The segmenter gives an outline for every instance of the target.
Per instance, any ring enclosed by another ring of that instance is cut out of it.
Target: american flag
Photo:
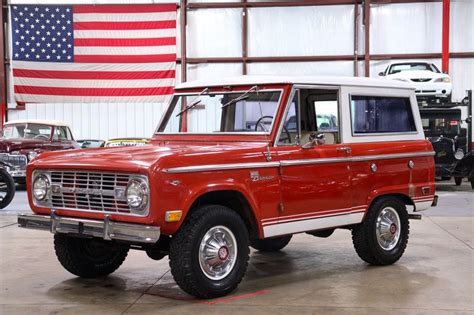
[[[124,103],[132,102],[149,103],[163,102],[174,91],[176,60],[176,4],[152,4],[145,5],[14,5],[11,11],[14,94],[17,102],[53,103],[99,103],[103,102]]]

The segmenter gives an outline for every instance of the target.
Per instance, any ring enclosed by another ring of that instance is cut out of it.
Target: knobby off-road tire
[[[375,265],[389,265],[395,263],[403,254],[407,245],[409,234],[409,222],[408,215],[405,204],[397,198],[389,197],[383,197],[374,202],[370,208],[363,223],[359,225],[352,230],[352,237],[355,250],[361,259],[370,264]]]
[[[179,231],[172,239],[169,254],[171,272],[175,280],[182,290],[199,298],[213,298],[223,296],[234,290],[243,278],[247,268],[249,256],[249,249],[248,230],[242,219],[237,213],[226,207],[218,205],[208,205],[200,208],[190,214]]]
[[[56,234],[54,237],[54,243],[56,255],[60,263],[66,270],[75,275],[84,278],[95,278],[108,275],[118,269],[124,261],[128,253],[128,248],[122,249],[113,248],[110,242],[99,240],[71,237],[66,235]]]
[[[288,236],[284,236],[266,239],[254,239],[250,241],[250,246],[255,249],[262,252],[275,252],[280,250],[284,248],[290,241],[292,237],[292,235],[286,235]]]
[[[0,209],[2,209],[8,206],[11,202],[15,194],[15,185],[14,180],[10,174],[4,169],[0,167]]]

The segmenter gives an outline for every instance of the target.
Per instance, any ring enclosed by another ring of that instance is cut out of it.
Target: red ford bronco
[[[144,250],[150,258],[158,260],[168,255],[173,276],[183,290],[199,298],[211,298],[225,295],[235,289],[245,274],[249,258],[249,246],[260,251],[278,251],[288,244],[293,234],[305,232],[315,236],[328,237],[337,228],[351,229],[355,250],[362,260],[373,265],[391,265],[401,257],[407,245],[410,217],[420,217],[407,211],[407,206],[417,212],[436,205],[433,146],[425,139],[413,88],[402,82],[374,79],[330,77],[241,77],[213,82],[184,83],[178,87],[149,145],[123,148],[103,148],[44,153],[32,161],[27,168],[29,201],[34,214],[18,216],[20,227],[49,230],[54,234],[54,246],[58,259],[65,269],[79,277],[92,278],[111,274],[123,263],[130,249]]]

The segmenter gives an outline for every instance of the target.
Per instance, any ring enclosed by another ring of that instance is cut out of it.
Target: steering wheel
[[[263,127],[262,120],[267,118],[268,119],[273,119],[273,116],[272,116],[266,115],[268,116],[263,116],[258,119],[255,126],[255,131],[258,131],[258,127],[261,123]],[[283,124],[283,129],[286,134],[286,138],[280,138],[280,141],[287,141],[291,142],[291,136],[286,126],[284,125]]]
[[[43,139],[47,140],[50,138],[46,135],[42,134],[39,134],[35,136],[34,135],[33,139]]]

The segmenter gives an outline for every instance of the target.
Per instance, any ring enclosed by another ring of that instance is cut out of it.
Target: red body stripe
[[[162,38],[141,38],[113,39],[105,38],[107,39],[97,38],[87,38],[89,39],[82,38],[78,38],[74,39],[74,46],[118,46],[122,47],[127,46],[155,46],[176,45],[176,37],[164,37]]]
[[[152,29],[167,29],[176,28],[176,20],[166,20],[164,21],[144,21],[122,22],[74,22],[73,24],[74,30],[129,30]]]
[[[141,63],[164,62],[176,62],[176,54],[161,54],[159,55],[75,55],[74,62],[79,63]]]
[[[175,78],[175,70],[161,71],[132,71],[124,72],[102,71],[62,71],[40,70],[13,69],[13,75],[16,77],[41,78],[50,79],[67,79],[90,80],[123,80],[156,79]]]
[[[137,5],[79,5],[73,6],[73,14],[86,13],[136,13],[159,12],[174,12],[177,8],[176,4],[158,4],[142,5]]]
[[[152,88],[112,88],[108,89],[106,88],[75,88],[53,87],[45,87],[29,86],[15,85],[14,88],[15,93],[30,94],[51,95],[74,96],[136,96],[159,95],[168,95],[174,93],[174,87],[169,86]]]

